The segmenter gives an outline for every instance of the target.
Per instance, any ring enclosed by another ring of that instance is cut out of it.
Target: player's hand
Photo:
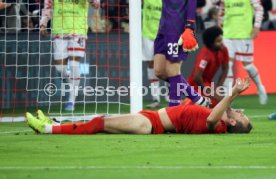
[[[11,6],[11,3],[4,3],[0,2],[0,10],[3,9],[4,9]]]
[[[256,39],[257,38],[260,31],[260,28],[254,27],[251,33],[251,35],[252,39]]]
[[[198,43],[195,37],[194,31],[192,29],[188,28],[187,27],[179,39],[178,44],[180,46],[182,45],[184,52],[189,52],[196,51],[198,48]]]
[[[41,25],[40,28],[40,34],[43,36],[47,36],[48,35],[47,28],[43,25]]]
[[[239,94],[243,92],[247,89],[249,88],[250,84],[250,78],[248,77],[244,79],[241,79],[239,77],[236,81],[236,82],[233,88],[233,93],[235,94]]]
[[[100,7],[100,0],[90,0],[89,3],[91,6],[97,9]]]

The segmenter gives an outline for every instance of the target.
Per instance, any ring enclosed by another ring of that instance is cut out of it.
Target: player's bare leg
[[[148,67],[147,70],[148,79],[150,83],[151,94],[153,101],[151,104],[147,105],[147,108],[156,108],[160,106],[160,81],[156,75],[155,76],[154,69],[154,61],[152,60],[147,62]]]
[[[229,57],[231,58],[229,58],[228,68],[228,72],[224,82],[223,85],[227,90],[226,91],[225,90],[226,96],[232,87],[234,82],[233,64],[234,66],[234,58]]]
[[[120,133],[139,134],[151,134],[152,128],[152,126],[149,120],[144,116],[140,114],[127,114],[129,115],[124,115],[112,117],[105,117],[104,120],[104,131],[108,133],[115,133],[113,134]]]
[[[70,59],[66,58],[64,59],[55,59],[54,63],[55,65],[56,70],[60,73],[62,80],[66,83],[68,83],[70,80],[70,74],[68,72],[68,60]],[[64,90],[63,88],[62,90]]]
[[[182,61],[172,62],[168,60],[166,62],[166,71],[167,77],[172,77],[178,75],[182,74],[181,73],[181,71]]]
[[[70,57],[70,72],[68,81],[70,85],[70,88],[68,102],[67,102],[65,110],[70,111],[74,111],[75,107],[75,102],[76,98],[78,95],[79,86],[80,82],[80,57]]]
[[[61,74],[61,78],[66,79],[64,80],[68,80],[69,76],[69,73],[68,75],[67,70],[68,58],[64,58],[66,59],[61,59],[55,60],[54,64],[57,71]]]
[[[166,60],[167,62],[165,55],[160,54],[156,54],[154,57],[154,68],[155,74],[158,78],[166,81],[167,80],[166,67]]]
[[[28,124],[32,129],[38,133],[53,134],[87,134],[106,133],[121,134],[125,133],[130,134],[151,134],[152,130],[152,125],[148,119],[144,116],[140,114],[131,114],[119,116],[111,117],[97,117],[89,121],[84,123],[82,122],[66,124],[51,124],[35,117],[31,113],[26,113],[26,119]]]
[[[245,69],[249,75],[252,80],[253,80],[257,87],[258,91],[260,104],[263,105],[267,104],[268,100],[268,98],[264,85],[262,84],[260,76],[256,67],[252,62],[243,62],[243,65]]]

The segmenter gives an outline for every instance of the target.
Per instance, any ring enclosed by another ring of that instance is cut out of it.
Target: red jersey
[[[171,107],[167,107],[166,110],[170,119],[174,125],[176,129],[176,133],[195,134],[219,133],[226,133],[227,131],[227,127],[223,121],[221,119],[218,123],[215,129],[210,131],[207,127],[206,125],[207,119],[211,112],[211,110],[197,105],[178,105],[180,106]]]
[[[228,51],[226,47],[224,47],[219,51],[216,52],[212,51],[205,46],[201,49],[201,50],[197,57],[195,64],[195,66],[188,80],[189,84],[192,86],[197,86],[196,82],[194,81],[195,69],[198,69],[203,72],[203,81],[206,83],[211,83],[213,80],[213,78],[216,73],[221,65],[228,64],[229,60],[228,53]]]

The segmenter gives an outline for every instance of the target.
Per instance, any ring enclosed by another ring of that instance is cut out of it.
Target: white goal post
[[[129,10],[130,32],[130,37],[129,35],[130,43],[130,86],[133,85],[137,86],[137,88],[131,88],[130,91],[130,97],[131,113],[133,113],[137,112],[141,110],[143,106],[143,99],[141,93],[138,92],[143,89],[142,88],[142,36],[141,8],[142,7],[141,0],[129,0]]]

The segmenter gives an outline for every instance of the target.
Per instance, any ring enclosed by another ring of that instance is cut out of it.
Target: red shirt
[[[198,69],[203,72],[203,79],[205,83],[211,83],[213,80],[213,78],[216,73],[221,65],[228,64],[229,60],[228,53],[228,51],[226,47],[224,47],[219,51],[216,52],[212,51],[205,46],[201,49],[201,50],[197,57],[195,64],[195,66],[188,80],[191,86],[197,86],[196,82],[194,81],[195,69]]]
[[[218,123],[215,129],[210,131],[207,127],[206,124],[207,119],[211,112],[211,110],[197,105],[178,105],[180,106],[171,107],[167,107],[166,110],[170,119],[174,125],[176,129],[176,133],[195,134],[219,133],[226,133],[227,131],[227,127],[223,121],[221,119]]]

